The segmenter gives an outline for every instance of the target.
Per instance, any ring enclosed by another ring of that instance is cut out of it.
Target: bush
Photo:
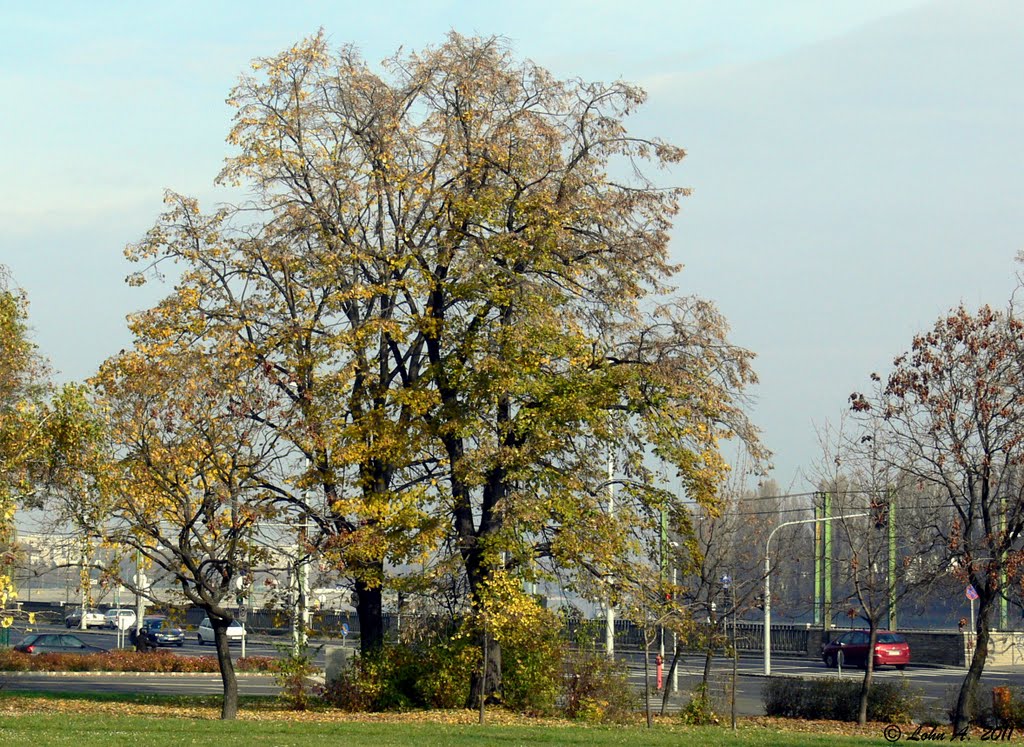
[[[623,723],[631,720],[633,714],[639,707],[639,697],[629,685],[627,668],[624,663],[609,660],[603,652],[598,652],[589,646],[576,651],[569,651],[565,660],[565,672],[563,681],[562,706],[563,713],[569,718],[594,722]]]
[[[688,703],[680,710],[679,717],[685,725],[699,726],[718,725],[720,720],[713,707],[705,684],[700,684],[694,690]]]
[[[802,719],[831,719],[843,721],[857,721],[861,681],[836,678],[808,680],[791,677],[769,677],[764,687],[763,696],[766,715]],[[892,723],[908,723],[920,706],[920,694],[909,686],[904,677],[897,682],[878,682],[873,684],[869,692],[867,718],[872,721],[884,721]]]
[[[0,649],[0,671],[57,671],[74,672],[97,671],[132,672],[219,672],[217,657],[207,656],[201,657],[181,656],[162,650],[143,653],[132,650],[113,651],[97,654],[52,654],[29,655],[9,649]],[[241,672],[274,672],[277,668],[277,661],[269,657],[248,657],[238,659],[235,663],[235,670]]]
[[[471,680],[474,672],[479,671],[482,655],[479,647],[470,645],[467,640],[454,638],[424,647],[424,671],[417,684],[417,691],[425,706],[429,708],[447,709],[464,707],[469,701]]]
[[[554,712],[562,684],[563,658],[567,647],[562,637],[563,623],[556,614],[541,607],[536,598],[524,592],[519,580],[502,572],[496,572],[488,580],[482,595],[488,633],[500,645],[502,670],[501,699],[503,704],[510,709],[532,715],[544,715]],[[482,639],[481,619],[474,617],[459,634],[478,646]]]
[[[418,657],[417,652],[413,646],[388,644],[373,652],[356,656],[351,667],[340,676],[337,682],[331,684],[324,690],[324,699],[333,706],[350,711],[375,711],[404,710],[425,705],[417,685],[425,668],[429,663]]]
[[[308,679],[317,669],[313,664],[307,650],[303,649],[300,653],[289,652],[287,656],[277,661],[275,680],[281,688],[280,698],[290,709],[302,711],[308,709],[313,694],[308,683]]]

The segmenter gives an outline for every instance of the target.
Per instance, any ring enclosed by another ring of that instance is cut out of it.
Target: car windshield
[[[895,633],[880,633],[878,636],[878,642],[890,644],[897,643],[906,643],[905,637],[901,634]]]

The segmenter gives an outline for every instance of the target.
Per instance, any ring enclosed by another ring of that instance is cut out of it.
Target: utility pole
[[[1008,630],[1008,601],[1005,593],[999,594],[999,628],[1002,632]],[[1005,492],[1001,495],[1000,504],[999,524],[1001,535],[1005,536],[1006,528],[1007,500]],[[1005,592],[1007,585],[1007,578],[1005,556],[999,558],[1000,562],[999,582],[1001,590]]]
[[[832,544],[831,509],[831,493],[826,491],[823,495],[823,516],[821,520],[823,524],[822,530],[824,535],[823,550],[824,554],[823,571],[823,587],[824,591],[823,614],[823,629],[828,630],[832,627]]]
[[[765,547],[763,596],[764,600],[764,621],[763,625],[764,645],[764,674],[767,676],[771,674],[771,603],[770,580],[771,571],[770,554],[770,543],[776,532],[784,527],[812,523],[823,523],[827,526],[831,521],[843,518],[848,519],[868,516],[867,512],[842,516],[817,518],[784,522],[775,527],[769,534]],[[827,534],[827,538],[831,535]]]
[[[298,657],[307,644],[307,633],[309,622],[309,615],[307,595],[308,588],[308,562],[306,556],[306,547],[308,523],[308,517],[303,517],[303,523],[299,525],[293,588],[295,595],[293,610],[292,632],[293,642],[293,654]]]
[[[608,583],[606,603],[606,623],[605,640],[606,654],[609,659],[614,659],[614,635],[615,613],[613,599],[612,579],[608,578]],[[609,447],[608,460],[608,514],[610,519],[614,519],[614,486],[613,482],[614,468],[614,457]]]
[[[822,538],[822,528],[821,523],[814,523],[814,576],[813,624],[815,628],[822,625],[822,601],[823,597],[822,576],[823,555]],[[822,508],[818,504],[820,493],[814,494],[813,515],[816,522],[822,517]]]
[[[896,570],[897,557],[896,534],[896,492],[890,489],[889,494],[887,524],[888,538],[887,536],[888,554],[888,630],[897,630],[897,601]]]

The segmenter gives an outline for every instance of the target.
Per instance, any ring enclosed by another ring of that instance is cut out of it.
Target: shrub
[[[412,646],[388,644],[373,652],[356,656],[351,667],[323,691],[325,700],[332,705],[348,711],[375,711],[402,710],[424,705],[417,685],[423,673],[425,662],[417,656],[416,650]]]
[[[975,691],[975,697],[972,702],[975,722],[991,725],[1011,726],[1015,728],[1024,727],[1024,690],[1020,687],[996,687],[991,689],[991,704],[987,703],[987,691],[980,686]],[[955,691],[951,696],[950,715],[955,708],[956,696]]]
[[[603,652],[598,652],[590,646],[577,650],[568,652],[565,658],[565,670],[563,682],[562,709],[566,716],[573,719],[596,722],[623,723],[632,719],[632,714],[639,708],[639,698],[629,684],[628,672],[624,663],[609,660]]]
[[[681,709],[679,716],[684,724],[696,726],[718,725],[721,721],[713,708],[706,684],[700,684],[694,690],[688,703]]]
[[[501,701],[510,709],[533,715],[544,715],[554,711],[562,682],[563,659],[566,646],[561,636],[563,624],[556,614],[541,607],[535,597],[525,593],[519,580],[503,573],[495,573],[488,581],[482,594],[489,635],[501,645],[502,672]],[[475,619],[457,635],[479,644],[483,636],[479,619]]]
[[[276,662],[275,680],[281,688],[280,698],[290,709],[302,711],[308,709],[313,694],[309,685],[308,679],[317,669],[313,664],[307,650],[304,648],[298,653],[291,652],[286,656]]]
[[[808,680],[791,677],[769,677],[764,687],[763,700],[767,715],[803,719],[831,719],[843,721],[857,721],[861,681],[836,678]],[[892,723],[908,723],[920,706],[920,694],[910,687],[904,677],[897,682],[877,682],[872,685],[868,701],[868,719],[874,721],[886,721]]]
[[[422,675],[417,683],[417,691],[425,706],[431,708],[447,709],[464,707],[469,700],[471,680],[474,672],[479,670],[482,658],[481,648],[472,645],[465,639],[452,638],[429,646],[423,645],[421,649],[425,666]]]
[[[96,654],[61,654],[55,653],[35,655],[24,654],[10,649],[0,649],[0,671],[58,671],[73,672],[96,671],[135,672],[219,672],[217,658],[210,656],[197,657],[180,656],[164,650],[141,653],[133,650],[122,650]],[[276,670],[278,661],[269,657],[249,657],[237,659],[235,669],[240,672],[271,672]]]

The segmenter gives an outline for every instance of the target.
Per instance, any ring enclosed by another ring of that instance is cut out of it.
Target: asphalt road
[[[946,709],[952,702],[963,680],[966,669],[953,667],[916,667],[912,665],[902,672],[890,667],[877,670],[874,675],[876,682],[894,680],[905,676],[909,683],[921,693],[923,706],[939,718],[945,718]],[[744,657],[739,660],[737,670],[737,715],[764,715],[762,692],[765,682],[762,659]],[[780,659],[773,656],[772,675],[791,676],[813,679],[840,676],[860,683],[865,673],[860,669],[844,669],[841,674],[835,669],[827,669],[820,660],[796,659]],[[690,693],[700,682],[703,671],[704,661],[702,656],[688,656],[680,667],[678,692],[669,696],[670,707],[677,707],[686,702]],[[709,680],[709,692],[718,702],[720,712],[727,712],[732,663],[729,659],[714,659]],[[1024,687],[1024,667],[993,668],[982,676],[981,693],[989,693],[994,686]],[[633,654],[626,657],[629,663],[630,680],[639,691],[643,689],[643,655]],[[650,669],[653,684],[655,668],[652,662]],[[661,692],[657,694],[657,706],[661,704]]]
[[[222,691],[218,675],[136,674],[89,674],[59,675],[24,673],[0,675],[4,688],[18,690],[36,690],[215,694]],[[911,666],[903,672],[885,668],[875,672],[876,682],[904,677],[921,692],[924,706],[941,718],[957,692],[965,674],[963,668]],[[765,682],[762,659],[744,657],[739,660],[737,675],[737,714],[742,715],[763,715],[762,690]],[[827,669],[819,660],[772,658],[773,675],[819,678],[840,676],[858,681],[864,676],[861,669],[846,669],[840,674],[834,669]],[[703,656],[689,655],[682,661],[678,677],[678,692],[670,694],[669,709],[674,710],[683,704],[700,681],[704,664]],[[728,712],[728,697],[732,660],[718,658],[713,661],[709,690],[722,712]],[[1024,667],[990,668],[983,677],[981,686],[983,694],[998,685],[1024,687]],[[254,636],[247,644],[247,655],[281,656],[290,649],[290,639]],[[274,695],[279,691],[272,677],[264,675],[244,675],[239,677],[240,692],[245,695]],[[631,683],[642,694],[644,680],[643,655],[636,652],[620,652],[619,657],[627,663]],[[87,632],[71,631],[89,643],[106,648],[116,648],[116,631],[94,629]],[[192,632],[182,648],[171,648],[173,652],[185,655],[215,655],[212,645],[199,646]],[[340,641],[311,640],[315,663],[323,666],[322,643],[338,645]],[[653,708],[660,708],[662,693],[655,691],[655,668],[653,658],[650,667]],[[49,632],[65,629],[43,626],[42,631]],[[240,656],[240,646],[232,645],[232,651]]]

